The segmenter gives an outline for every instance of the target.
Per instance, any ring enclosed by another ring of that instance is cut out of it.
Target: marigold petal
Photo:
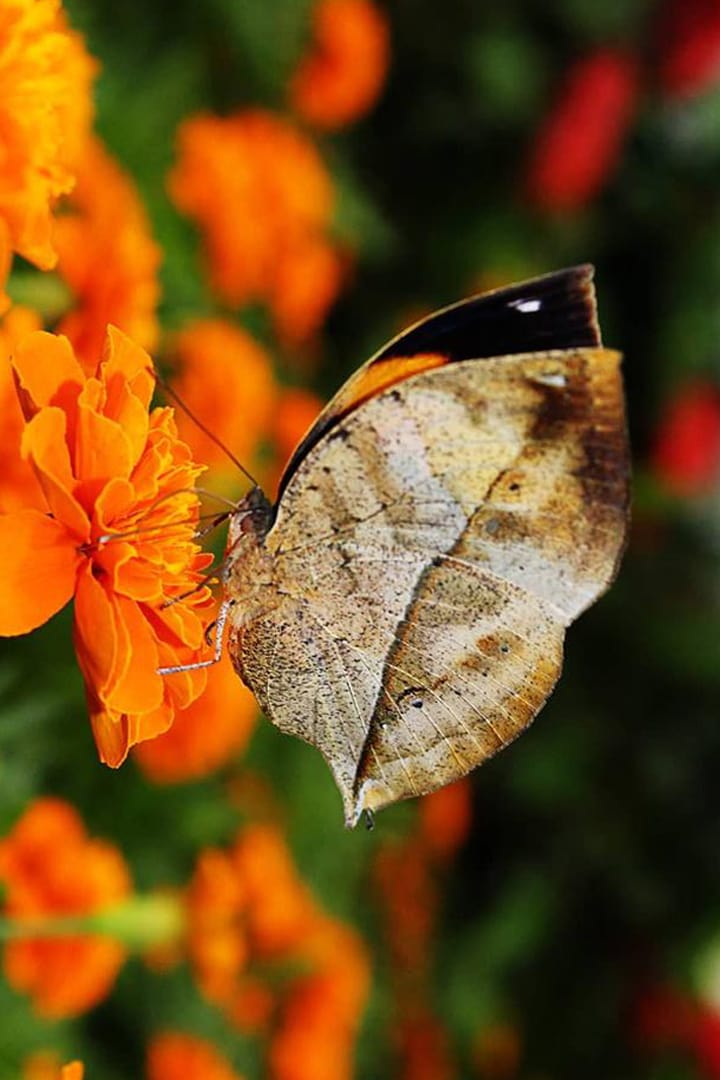
[[[163,679],[157,672],[159,660],[156,640],[137,603],[122,596],[116,596],[113,601],[118,623],[124,625],[126,638],[129,643],[129,662],[123,666],[123,673],[112,686],[108,686],[105,693],[105,699],[111,708],[124,713],[146,713],[159,707],[163,699]]]
[[[103,708],[98,704],[96,708],[90,707],[90,721],[100,761],[112,768],[117,768],[125,761],[130,747],[128,732],[127,717],[113,713]]]
[[[48,407],[38,412],[26,426],[21,445],[23,456],[29,459],[34,466],[49,507],[55,518],[65,526],[66,530],[82,542],[89,537],[89,522],[86,514],[72,492],[75,486],[66,440],[66,415],[60,408]]]
[[[27,419],[39,408],[46,405],[59,405],[63,408],[67,402],[76,398],[85,382],[85,377],[67,338],[42,331],[34,331],[16,346],[13,357],[13,364],[23,392],[20,399]]]
[[[140,714],[135,714],[127,716],[128,746],[131,748],[136,745],[155,738],[167,732],[171,727],[174,721],[174,709],[171,703],[165,701],[156,709]]]
[[[118,624],[114,607],[108,594],[92,572],[92,566],[88,563],[78,578],[75,599],[74,641],[78,661],[90,696],[104,703],[107,688],[117,683],[129,661],[129,643],[126,638],[120,640],[125,628]]]
[[[8,636],[26,633],[39,626],[57,612],[72,598],[79,566],[82,558],[64,526],[59,522],[36,510],[30,509],[0,517],[0,551],[4,552],[0,564],[0,634]]]
[[[86,682],[90,684],[98,700],[104,707],[117,714],[150,712],[161,704],[163,699],[163,683],[156,671],[159,663],[157,646],[151,630],[135,602],[108,593],[89,571],[81,576],[76,595],[75,630],[76,649]]]
[[[129,477],[133,463],[130,442],[122,427],[115,421],[101,414],[87,398],[85,389],[78,399],[76,446],[75,447],[75,471],[77,476],[85,482],[89,481],[106,480],[114,476]]]
[[[10,299],[4,290],[5,285],[9,274],[12,260],[12,249],[10,239],[9,231],[5,222],[0,219],[0,314],[4,313],[10,305]]]
[[[111,324],[107,328],[107,334],[102,362],[106,384],[112,384],[114,374],[120,374],[129,381],[134,394],[138,397],[143,406],[147,410],[154,392],[155,382],[153,375],[153,363],[148,353],[117,327]]]

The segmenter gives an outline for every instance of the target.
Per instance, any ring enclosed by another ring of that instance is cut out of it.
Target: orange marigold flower
[[[269,1057],[269,1075],[277,1080],[334,1080],[351,1074],[352,1046],[368,991],[369,967],[365,949],[353,930],[324,915],[299,877],[280,833],[271,826],[253,826],[240,834],[230,852],[206,851],[201,857],[188,893],[189,954],[201,989],[208,999],[221,1006],[230,1019],[245,1029],[268,1025],[276,1001]],[[260,981],[252,970],[256,963],[261,971],[277,972],[274,984]]]
[[[39,483],[32,467],[22,456],[21,443],[24,421],[16,390],[10,359],[17,342],[34,330],[40,329],[41,321],[38,315],[28,309],[13,306],[6,315],[0,327],[0,423],[2,427],[2,439],[0,443],[0,513],[31,506],[37,506],[42,497]]]
[[[582,58],[571,67],[559,100],[542,125],[532,148],[525,181],[528,196],[535,205],[546,210],[564,212],[580,209],[595,197],[618,164],[626,136],[637,106],[639,87],[638,65],[634,57],[607,48]]]
[[[69,337],[86,371],[92,371],[102,347],[108,322],[116,325],[146,349],[155,349],[159,332],[156,311],[159,298],[158,268],[160,261],[160,250],[152,238],[149,221],[132,179],[120,167],[97,138],[86,139],[77,167],[77,183],[55,224],[54,238],[58,256],[58,271],[74,294],[75,306],[62,319],[57,329]]]
[[[385,80],[389,59],[389,34],[386,16],[369,0],[319,0],[313,11],[313,49],[302,61],[290,84],[290,102],[297,114],[318,128],[337,129],[358,119],[370,110],[377,100]]]
[[[52,208],[56,199],[70,190],[74,184],[73,159],[89,127],[92,112],[91,85],[96,63],[87,55],[81,38],[67,29],[58,0],[5,0],[0,9],[0,142],[3,164],[0,185],[0,262],[6,270],[13,250],[43,269],[51,268],[57,259],[52,240]]]
[[[128,869],[119,851],[107,842],[89,838],[77,812],[69,804],[57,799],[40,799],[32,804],[5,839],[0,842],[0,879],[5,890],[4,917],[17,921],[87,914],[117,906],[132,892]],[[108,994],[126,955],[122,946],[112,939],[86,934],[14,940],[5,944],[3,962],[6,979],[15,990],[29,994],[39,1015],[56,1018],[76,1015],[94,1006]]]
[[[170,383],[181,399],[241,462],[249,462],[270,423],[276,400],[276,390],[270,358],[263,348],[244,330],[222,319],[207,319],[192,323],[175,337],[176,373]],[[180,435],[192,449],[194,457],[212,467],[220,467],[237,475],[237,470],[214,442],[209,439],[187,415],[179,411],[176,418]]]
[[[354,1073],[353,1046],[369,990],[370,974],[366,951],[354,931],[335,920],[322,916],[308,931],[299,953],[299,961],[310,968],[310,973],[297,979],[288,989],[281,1011],[279,1024],[270,1046],[269,1059],[271,1080],[350,1080]]]
[[[153,1039],[148,1048],[146,1072],[147,1080],[242,1080],[241,1075],[234,1071],[228,1062],[210,1042],[191,1035],[178,1032],[164,1032]]]
[[[117,329],[110,327],[105,353],[92,376],[85,375],[66,338],[38,332],[24,339],[12,357],[26,423],[22,441],[22,454],[34,467],[43,491],[43,505],[0,516],[0,544],[7,553],[0,566],[0,634],[24,634],[48,619],[75,596],[74,644],[85,682],[93,729],[101,760],[115,767],[121,763],[132,745],[168,729],[176,708],[184,708],[204,690],[206,671],[189,671],[163,678],[156,669],[195,660],[204,643],[203,619],[212,600],[204,587],[169,607],[169,603],[197,586],[210,557],[201,553],[193,537],[199,502],[192,489],[201,468],[193,463],[188,447],[178,439],[171,409],[148,410],[154,384],[148,355]]]
[[[271,826],[255,826],[242,832],[229,852],[211,849],[201,853],[188,893],[189,949],[195,973],[202,991],[208,999],[230,1011],[252,954],[266,959],[275,958],[297,948],[314,917],[315,909],[311,896],[298,877],[286,846],[279,832]]]
[[[156,783],[176,783],[207,776],[241,752],[250,737],[258,711],[256,699],[238,678],[228,658],[224,656],[220,662],[209,669],[206,689],[189,707],[176,713],[172,726],[167,732],[138,746],[135,751],[135,758],[145,774]]]
[[[286,121],[264,110],[246,110],[225,118],[208,115],[192,116],[181,125],[177,135],[179,160],[169,179],[170,193],[178,208],[195,220],[203,236],[212,285],[226,301],[236,306],[255,301],[267,302],[283,335],[297,339],[302,333],[314,331],[335,295],[336,268],[313,245],[325,240],[333,211],[334,195],[331,178],[313,142]],[[304,300],[312,299],[312,316],[298,315],[295,303],[290,313],[278,306],[283,282],[290,280],[296,297],[302,288]],[[308,260],[313,271],[320,272],[316,296],[298,280]]]

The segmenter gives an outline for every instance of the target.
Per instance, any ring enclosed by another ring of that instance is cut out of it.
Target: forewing
[[[627,455],[618,354],[595,347],[458,362],[422,372],[378,394],[337,423],[300,463],[282,498],[265,544],[274,561],[278,600],[274,609],[244,628],[242,671],[275,725],[317,745],[330,764],[343,796],[347,820],[401,798],[429,791],[461,776],[502,747],[527,726],[545,701],[559,673],[564,628],[609,585],[623,544],[627,509]]]
[[[468,298],[434,313],[405,330],[382,348],[353,374],[322,411],[291,457],[280,483],[281,496],[308,452],[351,412],[382,390],[405,380],[414,373],[464,361],[531,352],[601,346],[601,341],[592,282],[594,269],[586,263]]]

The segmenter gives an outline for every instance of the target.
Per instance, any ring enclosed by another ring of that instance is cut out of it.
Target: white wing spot
[[[548,386],[560,388],[564,388],[567,383],[565,375],[560,372],[548,371],[539,373],[533,377],[533,381]]]
[[[536,298],[534,299],[522,299],[509,301],[508,307],[509,306],[524,314],[535,313],[539,311],[542,307],[542,301]]]

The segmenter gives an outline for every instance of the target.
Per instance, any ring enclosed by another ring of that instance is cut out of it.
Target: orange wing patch
[[[360,369],[341,389],[331,403],[332,411],[330,415],[334,421],[347,414],[365,401],[393,385],[421,372],[447,365],[451,360],[449,356],[438,354],[419,354],[414,356],[394,357],[377,361]]]

